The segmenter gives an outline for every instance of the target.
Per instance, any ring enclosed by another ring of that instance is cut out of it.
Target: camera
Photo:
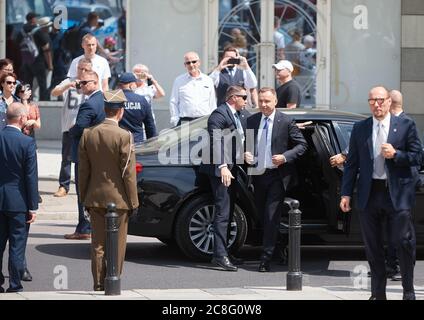
[[[98,22],[98,28],[105,26],[104,25],[104,20],[103,19],[99,19]]]
[[[81,89],[81,85],[79,81],[77,81],[76,84],[76,86],[75,86],[77,90],[80,90]]]
[[[231,58],[228,60],[228,64],[235,64],[233,65],[237,64],[240,64],[240,58]]]

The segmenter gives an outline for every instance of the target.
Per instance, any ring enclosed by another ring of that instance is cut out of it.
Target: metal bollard
[[[301,212],[299,209],[299,201],[292,199],[286,199],[285,202],[290,206],[289,217],[289,257],[288,262],[287,285],[287,291],[302,291],[302,273],[300,269],[301,259],[301,253],[300,249],[301,239]]]
[[[106,246],[105,250],[106,260],[106,266],[105,289],[105,295],[121,295],[121,288],[120,277],[118,271],[118,231],[119,227],[118,218],[119,217],[116,211],[116,205],[113,203],[109,203],[107,207],[106,222]]]

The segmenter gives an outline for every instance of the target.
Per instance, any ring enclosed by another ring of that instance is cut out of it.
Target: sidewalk
[[[369,290],[362,290],[344,286],[330,286],[318,287],[304,286],[302,291],[287,291],[285,287],[251,287],[204,289],[143,289],[123,290],[120,296],[105,296],[103,292],[78,291],[34,292],[8,293],[0,294],[0,300],[133,300],[251,300],[367,300],[370,295]],[[42,140],[37,142],[38,146],[38,164],[40,196],[44,199],[39,208],[37,220],[77,220],[77,202],[74,184],[72,182],[70,193],[65,197],[59,199],[52,196],[57,189],[61,158],[61,141],[48,141]],[[402,300],[402,289],[401,284],[387,287],[387,297],[391,300]],[[424,288],[416,287],[417,299],[424,299]]]
[[[61,140],[42,140],[37,141],[38,151],[38,165],[39,187],[40,196],[42,197],[43,202],[39,204],[39,209],[37,217],[37,220],[77,220],[77,199],[74,182],[74,170],[72,164],[72,181],[70,191],[66,197],[58,198],[54,197],[53,195],[57,190],[59,186],[58,179],[60,171],[61,159]]]
[[[52,292],[32,292],[10,293],[0,294],[0,300],[252,300],[289,300],[293,301],[298,300],[368,300],[370,293],[368,290],[361,290],[350,287],[338,286],[340,287],[303,287],[303,291],[287,291],[285,287],[253,287],[231,288],[197,289],[138,289],[122,291],[120,296],[105,296],[103,292],[62,291]],[[387,287],[387,296],[388,300],[402,300],[402,289],[400,285]],[[416,295],[419,300],[424,299],[424,288],[416,287]]]

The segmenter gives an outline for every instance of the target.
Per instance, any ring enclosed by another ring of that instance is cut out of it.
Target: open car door
[[[326,206],[326,211],[328,218],[328,225],[334,230],[349,234],[350,228],[350,221],[351,213],[347,214],[342,212],[339,207],[341,192],[341,187],[342,171],[338,168],[333,168],[330,163],[329,158],[336,154],[334,141],[335,136],[332,132],[331,124],[327,123],[317,123],[314,132],[312,135],[312,139],[321,161],[321,165],[324,178],[328,185],[328,189],[321,192]]]

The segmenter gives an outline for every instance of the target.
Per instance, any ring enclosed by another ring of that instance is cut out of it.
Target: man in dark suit
[[[217,109],[213,111],[208,120],[208,132],[210,137],[211,159],[206,159],[200,167],[200,171],[208,175],[215,202],[215,216],[213,224],[214,230],[214,250],[212,263],[227,271],[237,271],[237,267],[233,264],[239,264],[243,262],[229,255],[227,247],[228,245],[228,227],[231,222],[234,209],[234,205],[236,186],[236,182],[231,180],[236,180],[238,168],[236,163],[243,164],[243,150],[246,122],[248,112],[243,110],[246,104],[247,96],[247,92],[243,87],[237,86],[230,86],[227,91],[225,104],[220,105]]]
[[[85,128],[88,128],[96,125],[102,122],[105,118],[103,95],[100,89],[99,78],[96,72],[92,71],[87,71],[81,77],[80,82],[82,93],[87,97],[86,101],[82,103],[79,109],[75,125],[68,131],[73,140],[71,156],[71,160],[75,163],[75,182],[78,200],[78,209],[79,213],[78,218],[78,224],[74,233],[65,235],[65,239],[78,240],[87,240],[91,238],[91,229],[89,221],[85,218],[83,206],[81,202],[78,187],[78,148],[81,137]]]
[[[275,109],[277,104],[277,96],[275,90],[271,88],[261,88],[259,92],[259,108],[261,112],[253,115],[247,120],[247,131],[253,130],[254,135],[253,144],[247,143],[245,159],[248,164],[255,164],[255,168],[249,172],[253,177],[254,193],[258,211],[263,217],[263,248],[259,268],[259,272],[269,272],[271,259],[273,254],[278,235],[283,203],[289,180],[295,169],[293,162],[307,150],[307,143],[296,124],[290,117]]]
[[[369,93],[369,106],[373,116],[354,125],[351,135],[347,160],[344,169],[340,207],[343,212],[351,211],[350,203],[358,172],[357,199],[356,206],[360,212],[359,219],[367,257],[371,270],[371,300],[386,299],[386,275],[383,239],[383,224],[385,217],[390,227],[389,236],[395,245],[399,259],[403,290],[403,299],[408,300],[415,299],[413,280],[416,247],[414,229],[412,224],[411,209],[415,200],[415,189],[416,181],[413,167],[421,164],[421,155],[422,151],[415,124],[412,120],[405,117],[395,117],[390,114],[391,99],[388,90],[383,87],[374,87]]]
[[[12,103],[7,110],[7,118],[8,124],[6,128],[0,132],[0,185],[0,251],[1,255],[0,266],[0,293],[5,291],[2,287],[4,283],[5,279],[2,273],[2,268],[3,254],[8,240],[9,242],[9,287],[6,292],[19,292],[23,290],[21,279],[25,269],[24,262],[26,242],[28,235],[28,225],[35,221],[36,211],[38,208],[38,187],[37,160],[35,140],[28,136],[24,135],[21,131],[27,121],[27,112],[25,106],[20,103]]]

